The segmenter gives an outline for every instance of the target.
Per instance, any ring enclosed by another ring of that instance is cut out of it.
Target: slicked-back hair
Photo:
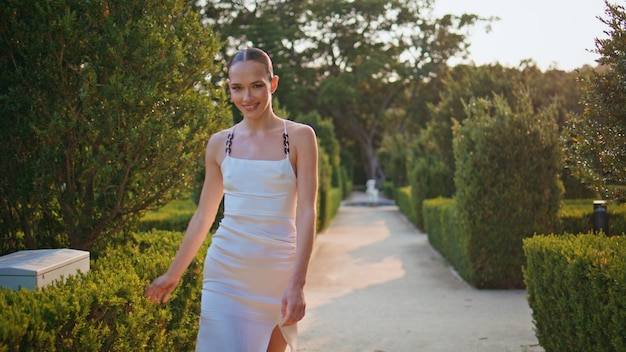
[[[272,61],[268,54],[264,51],[260,49],[256,48],[247,48],[239,51],[231,58],[227,67],[229,73],[230,69],[235,63],[247,61],[254,61],[262,64],[265,66],[270,80],[272,79],[274,75]]]

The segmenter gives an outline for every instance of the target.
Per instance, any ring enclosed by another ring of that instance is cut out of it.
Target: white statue
[[[368,196],[368,201],[369,205],[376,205],[378,201],[378,194],[379,192],[376,186],[376,182],[377,183],[375,179],[368,179],[366,183],[366,192]]]

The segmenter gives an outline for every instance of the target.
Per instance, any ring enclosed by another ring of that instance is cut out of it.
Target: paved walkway
[[[356,192],[342,204],[338,214],[329,227],[317,237],[316,247],[312,259],[306,288],[307,302],[307,315],[299,325],[300,335],[297,352],[409,352],[413,351],[436,352],[543,352],[534,334],[531,313],[524,290],[478,290],[471,287],[456,275],[437,252],[429,245],[427,235],[416,230],[394,205],[371,207],[363,206],[366,194]]]

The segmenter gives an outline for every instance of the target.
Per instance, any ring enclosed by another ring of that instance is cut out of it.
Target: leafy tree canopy
[[[609,36],[603,39],[596,39],[596,52],[602,56],[597,60],[605,69],[594,73],[585,80],[584,111],[572,117],[564,133],[569,166],[573,174],[584,182],[592,186],[605,197],[626,200],[626,128],[626,12],[623,5],[613,5],[606,1],[606,17],[600,20],[609,27],[605,33]]]

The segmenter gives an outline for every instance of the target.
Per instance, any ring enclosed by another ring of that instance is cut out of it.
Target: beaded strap
[[[229,133],[227,137],[226,146],[225,151],[227,155],[230,155],[231,151],[232,142],[234,135],[234,131],[233,133]]]
[[[289,154],[290,151],[289,146],[289,138],[287,133],[285,132],[286,133],[283,133],[284,142],[283,140],[285,154]]]

